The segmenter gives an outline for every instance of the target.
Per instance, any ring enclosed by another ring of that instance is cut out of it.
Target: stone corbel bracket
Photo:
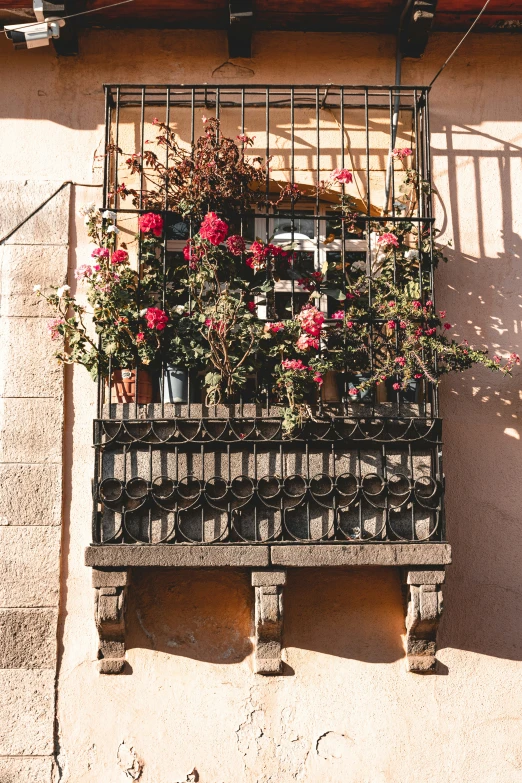
[[[436,669],[437,633],[439,623],[443,608],[442,585],[445,579],[445,571],[443,567],[429,569],[425,568],[408,568],[403,570],[403,582],[405,590],[406,608],[406,642],[407,670],[416,673],[433,673]]]
[[[99,672],[103,674],[121,674],[125,664],[125,621],[126,595],[130,573],[126,568],[121,570],[93,568],[92,574],[93,586],[95,590],[95,620],[99,635],[98,664]]]
[[[286,583],[286,570],[255,570],[251,572],[252,584],[255,590],[255,639],[254,670],[256,674],[271,675],[281,674],[282,668],[281,650],[282,646],[283,614],[283,587]]]

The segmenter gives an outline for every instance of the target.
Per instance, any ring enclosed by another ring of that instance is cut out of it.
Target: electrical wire
[[[442,72],[458,50],[462,44],[471,32],[479,20],[489,4],[491,0],[487,0],[485,4],[478,15],[473,22],[469,29],[455,48],[446,60],[430,83],[427,89],[431,89],[431,88]]]
[[[58,17],[49,17],[43,22],[25,23],[20,25],[20,27],[14,29],[13,31],[18,32],[33,26],[41,25],[46,21],[53,21],[70,19],[76,17],[93,13],[97,13],[107,9],[136,1],[134,0],[120,0],[120,2],[76,13]]]

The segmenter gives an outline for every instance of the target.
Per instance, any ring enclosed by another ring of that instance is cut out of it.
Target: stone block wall
[[[66,187],[37,214],[0,246],[0,569],[2,576],[0,582],[0,780],[5,783],[49,783],[53,773],[55,686],[57,651],[57,630],[60,584],[60,557],[62,502],[62,448],[64,417],[64,390],[63,371],[53,359],[54,346],[47,334],[46,323],[49,314],[44,303],[32,294],[33,284],[40,283],[44,287],[65,282],[67,277],[70,187]],[[0,185],[3,208],[0,218],[0,238],[8,233],[59,186],[60,182],[2,181]]]

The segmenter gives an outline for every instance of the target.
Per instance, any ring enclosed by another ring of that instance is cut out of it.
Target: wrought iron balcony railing
[[[346,324],[338,331],[333,316],[344,296],[364,276],[368,310],[366,350],[356,369],[347,362],[327,378],[322,392],[309,401],[310,416],[290,434],[283,430],[281,404],[274,396],[269,374],[262,363],[236,394],[216,405],[207,405],[201,372],[188,372],[181,402],[170,402],[164,390],[169,368],[164,361],[155,373],[153,402],[139,403],[140,372],[138,368],[136,401],[121,404],[104,378],[99,381],[98,412],[94,427],[95,462],[93,544],[238,544],[438,542],[445,541],[440,421],[436,386],[425,380],[412,381],[408,388],[394,389],[393,377],[373,391],[351,393],[378,367],[382,356],[399,352],[398,337],[375,312],[372,282],[384,272],[374,226],[410,233],[413,296],[434,301],[433,274],[436,261],[430,187],[428,91],[423,87],[261,86],[172,86],[110,85],[106,87],[106,129],[105,206],[116,211],[120,236],[129,241],[136,233],[138,216],[147,210],[141,202],[132,208],[118,196],[123,181],[143,192],[145,171],[132,179],[124,163],[128,154],[142,157],[154,132],[155,117],[175,129],[180,145],[193,146],[202,114],[218,117],[223,135],[255,137],[251,153],[270,161],[270,175],[266,180],[265,207],[237,216],[237,230],[248,239],[293,248],[293,268],[280,273],[269,295],[253,297],[260,321],[292,318],[309,298],[313,273],[321,273],[331,287],[319,290],[315,302],[324,317],[326,336],[319,349],[327,354],[336,339],[341,355],[346,341]],[[197,229],[190,220],[164,208],[165,236],[161,251],[166,281],[169,269],[184,263],[183,247]],[[319,186],[333,169],[353,170],[354,180],[349,197],[344,185],[334,194]],[[403,285],[404,260],[392,258],[387,267],[392,283]],[[411,170],[407,170],[391,153],[394,146],[410,150]],[[298,202],[291,196],[295,185],[302,193]],[[411,177],[406,196],[401,182]]]

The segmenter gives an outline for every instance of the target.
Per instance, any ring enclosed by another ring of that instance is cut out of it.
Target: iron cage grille
[[[335,400],[321,394],[314,402],[314,416],[290,438],[282,435],[280,406],[275,403],[261,369],[234,398],[209,408],[201,393],[201,377],[189,372],[186,397],[181,403],[166,402],[164,390],[166,368],[163,364],[156,380],[156,400],[149,404],[115,402],[110,384],[99,379],[97,417],[94,423],[95,465],[93,543],[212,543],[436,541],[444,541],[441,429],[436,385],[420,381],[408,390],[394,391],[391,383],[365,395],[349,396],[354,380],[348,371],[338,374]],[[266,184],[266,206],[237,216],[241,234],[249,239],[291,245],[302,277],[329,267],[340,290],[354,268],[365,270],[371,302],[371,279],[379,273],[379,255],[371,225],[401,226],[407,220],[415,228],[414,248],[419,256],[417,294],[435,301],[433,279],[436,260],[431,199],[428,92],[426,87],[319,86],[263,85],[235,86],[106,85],[105,128],[104,207],[117,213],[117,226],[125,239],[136,236],[138,215],[148,211],[141,202],[133,209],[119,197],[119,186],[129,178],[124,162],[130,154],[142,156],[153,141],[155,117],[174,129],[181,145],[191,148],[200,132],[201,115],[217,117],[223,135],[256,137],[251,153],[271,162]],[[308,297],[294,274],[275,283],[273,298],[257,304],[258,319],[269,320],[293,316]],[[162,250],[163,268],[182,263],[182,249],[198,227],[167,209],[161,212],[166,226]],[[406,213],[400,183],[405,174],[391,153],[394,147],[410,147],[415,180]],[[327,199],[318,184],[335,168],[353,170],[353,187],[341,186],[336,197]],[[369,325],[368,367],[371,372],[386,323],[374,317]],[[338,200],[347,194],[353,199],[355,218],[351,225],[340,218]],[[322,294],[317,302],[328,326],[339,300]],[[291,191],[296,185],[304,195],[298,203],[273,195]],[[143,171],[135,184],[140,194],[146,185]],[[401,273],[394,259],[393,278]],[[139,393],[140,376],[138,368],[135,381]]]

